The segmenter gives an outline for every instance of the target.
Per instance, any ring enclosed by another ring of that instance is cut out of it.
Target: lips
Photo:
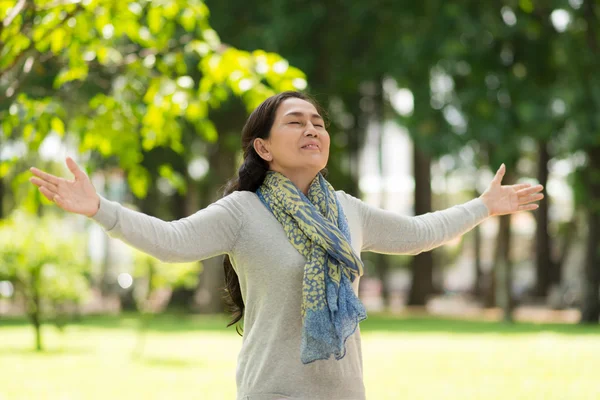
[[[319,144],[316,142],[309,142],[301,147],[301,148],[306,149],[320,149]]]

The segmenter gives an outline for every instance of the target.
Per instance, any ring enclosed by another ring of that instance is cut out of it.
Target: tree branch
[[[11,24],[14,18],[25,8],[27,0],[19,0],[19,1],[11,10],[11,11],[3,21],[2,23],[2,27],[6,27]]]
[[[2,78],[9,72],[19,63],[26,53],[35,47],[35,42],[30,38],[30,43],[28,47],[22,50],[13,61],[13,62],[0,72],[0,79]],[[63,19],[53,27],[46,32],[43,36],[45,37],[51,34],[59,27],[80,11],[84,9],[79,5],[66,15],[64,19]]]

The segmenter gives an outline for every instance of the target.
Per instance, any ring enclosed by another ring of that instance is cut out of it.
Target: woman
[[[33,168],[31,180],[47,198],[65,210],[90,217],[104,227],[108,234],[164,261],[193,261],[226,254],[231,261],[225,264],[228,292],[238,309],[233,322],[244,316],[244,337],[237,368],[238,399],[365,399],[359,324],[366,316],[365,309],[357,297],[359,280],[363,270],[359,252],[368,251],[392,254],[415,254],[433,249],[467,232],[488,217],[536,209],[534,202],[543,198],[541,185],[520,184],[508,186],[500,185],[506,168],[502,165],[487,190],[478,198],[446,210],[410,217],[372,207],[341,191],[335,191],[321,173],[328,162],[330,139],[317,104],[305,95],[297,92],[285,92],[266,99],[248,118],[242,133],[244,160],[225,197],[191,216],[177,221],[167,222],[125,208],[98,195],[88,178],[69,157],[66,163],[76,179],[68,181]]]

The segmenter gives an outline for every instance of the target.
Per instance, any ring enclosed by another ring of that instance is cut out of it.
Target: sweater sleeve
[[[344,193],[349,203],[358,210],[358,214],[362,224],[362,234],[363,238],[362,251],[368,251],[387,254],[405,254],[414,255],[434,249],[468,232],[489,216],[489,210],[480,198],[473,199],[463,204],[457,205],[444,210],[432,212],[417,216],[408,216],[371,206],[356,198]]]
[[[234,192],[188,217],[169,222],[129,209],[117,203],[101,197],[99,211],[91,218],[103,227],[110,237],[119,239],[137,249],[153,256],[164,262],[185,262],[202,260],[222,254],[231,253],[243,224],[243,214],[242,209],[234,198],[238,196],[240,192]]]

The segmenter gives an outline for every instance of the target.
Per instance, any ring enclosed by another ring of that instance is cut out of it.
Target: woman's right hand
[[[89,178],[70,157],[66,157],[66,162],[67,166],[74,176],[74,180],[67,180],[47,173],[33,167],[29,169],[36,177],[30,178],[30,181],[39,188],[40,192],[49,200],[55,202],[58,206],[66,211],[84,215],[90,217],[96,214],[99,208],[100,202],[100,198]]]

